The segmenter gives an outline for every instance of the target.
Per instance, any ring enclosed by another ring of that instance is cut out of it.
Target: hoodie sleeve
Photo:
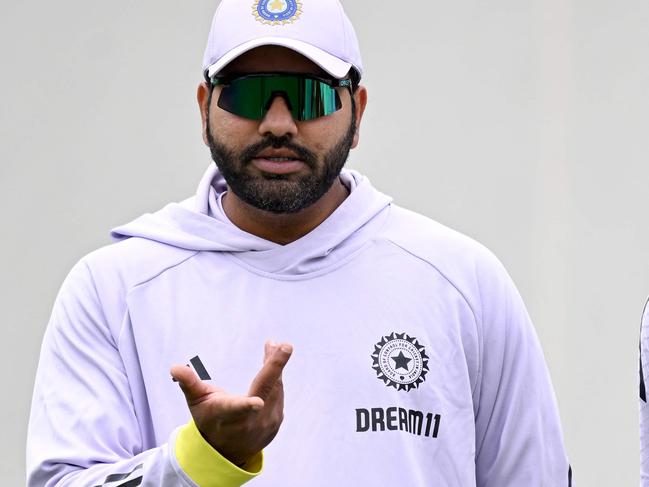
[[[641,326],[640,343],[639,378],[639,401],[640,423],[640,457],[641,463],[640,467],[641,487],[649,487],[649,406],[647,402],[646,384],[648,371],[647,366],[649,363],[649,302],[647,302],[644,309]]]
[[[480,308],[477,318],[480,324],[482,337],[480,370],[474,396],[476,420],[476,474],[478,487],[524,486],[529,487],[570,487],[572,475],[563,444],[559,415],[553,390],[540,345],[520,295],[502,265],[493,257],[492,266],[485,272],[479,272]]]
[[[34,388],[27,443],[27,486],[32,487],[157,487],[161,486],[212,487],[230,487],[242,485],[261,471],[261,455],[248,466],[251,471],[241,470],[221,456],[204,441],[193,423],[176,429],[165,444],[144,450],[139,419],[135,413],[128,378],[117,346],[109,329],[88,267],[82,260],[68,275],[58,295],[44,339]]]

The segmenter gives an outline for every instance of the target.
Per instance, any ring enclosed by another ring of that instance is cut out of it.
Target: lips
[[[297,154],[287,149],[266,149],[257,154],[255,158],[268,159],[279,159],[298,160],[300,159]]]
[[[262,159],[271,160],[269,161],[278,162],[286,162],[295,161],[296,159],[288,157],[262,157]]]
[[[266,173],[282,175],[294,173],[303,169],[305,165],[304,161],[300,159],[294,152],[286,149],[266,149],[254,157],[251,162],[259,170]]]

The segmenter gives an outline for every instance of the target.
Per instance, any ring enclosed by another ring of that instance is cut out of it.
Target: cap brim
[[[344,61],[310,44],[297,40],[288,38],[270,37],[262,37],[251,40],[234,48],[220,58],[218,62],[210,66],[206,69],[208,77],[218,73],[228,64],[241,55],[257,47],[268,45],[273,45],[285,47],[295,51],[308,58],[335,78],[340,79],[344,78],[352,67],[352,64]]]

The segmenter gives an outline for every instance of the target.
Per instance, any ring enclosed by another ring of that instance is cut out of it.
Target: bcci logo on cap
[[[409,391],[417,387],[424,382],[428,369],[428,357],[423,346],[416,339],[405,334],[393,333],[384,337],[376,344],[372,355],[373,363],[373,368],[376,372],[378,379],[382,380],[387,386],[391,386],[399,390]]]
[[[253,14],[259,22],[270,25],[282,25],[291,23],[298,19],[302,11],[302,3],[297,0],[256,0],[253,5]]]

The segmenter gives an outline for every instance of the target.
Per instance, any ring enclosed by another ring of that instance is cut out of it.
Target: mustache
[[[299,145],[295,144],[290,140],[290,136],[285,136],[279,137],[272,135],[268,135],[265,139],[246,148],[240,155],[241,161],[247,164],[262,151],[267,148],[279,149],[284,148],[293,152],[311,168],[315,168],[317,162],[317,158],[313,152]]]

